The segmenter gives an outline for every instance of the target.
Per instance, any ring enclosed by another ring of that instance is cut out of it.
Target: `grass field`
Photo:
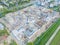
[[[43,34],[38,38],[35,40],[34,45],[45,45],[45,44],[54,32],[60,24],[60,19],[58,20],[53,24],[52,24],[51,28],[50,26],[46,32],[43,33],[45,34]]]
[[[46,32],[44,32],[41,36],[37,37],[33,43],[33,45],[45,45],[45,44],[54,32],[58,27],[60,24],[60,18],[55,22],[48,28]]]
[[[50,45],[60,45],[60,29],[59,31],[56,35],[54,39],[52,41]]]

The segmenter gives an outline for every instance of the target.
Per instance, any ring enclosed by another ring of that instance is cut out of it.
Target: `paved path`
[[[60,25],[50,38],[45,45],[49,45],[58,32],[60,28]]]

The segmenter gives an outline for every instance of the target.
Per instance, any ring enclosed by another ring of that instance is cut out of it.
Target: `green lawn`
[[[3,44],[6,45],[7,45],[7,42],[4,40]]]
[[[5,29],[4,30],[0,30],[0,36],[9,35],[8,31]]]
[[[56,35],[54,39],[52,41],[50,45],[60,45],[60,29],[59,31]]]
[[[51,27],[49,27],[47,31],[43,33],[40,37],[35,40],[34,45],[45,45],[45,44],[54,32],[60,24],[60,19],[59,19],[54,23],[53,23]]]
[[[33,43],[35,44],[33,45],[45,45],[45,44],[54,32],[60,24],[60,18],[55,22],[48,28],[46,32],[44,32],[41,36],[37,37]],[[28,45],[29,45],[29,44],[28,43]]]
[[[29,42],[29,43],[26,44],[28,45],[34,45],[33,42]]]
[[[17,43],[13,40],[12,39],[10,45],[17,45]]]

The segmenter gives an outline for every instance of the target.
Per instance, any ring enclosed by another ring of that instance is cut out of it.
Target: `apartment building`
[[[17,41],[22,45],[23,45],[30,41],[34,41],[34,39],[40,35],[42,34],[40,33],[44,33],[42,32],[46,31],[46,26],[50,26],[51,25],[53,20],[56,20],[54,19],[59,17],[59,13],[52,10],[48,9],[45,8],[40,6],[40,7],[33,5],[31,6],[30,6],[21,10],[17,11],[16,12],[7,14],[3,19],[5,23],[6,26],[9,30],[13,36],[15,38],[16,38]],[[8,25],[9,25],[9,26],[8,27]],[[24,42],[24,43],[23,44],[23,42]]]

